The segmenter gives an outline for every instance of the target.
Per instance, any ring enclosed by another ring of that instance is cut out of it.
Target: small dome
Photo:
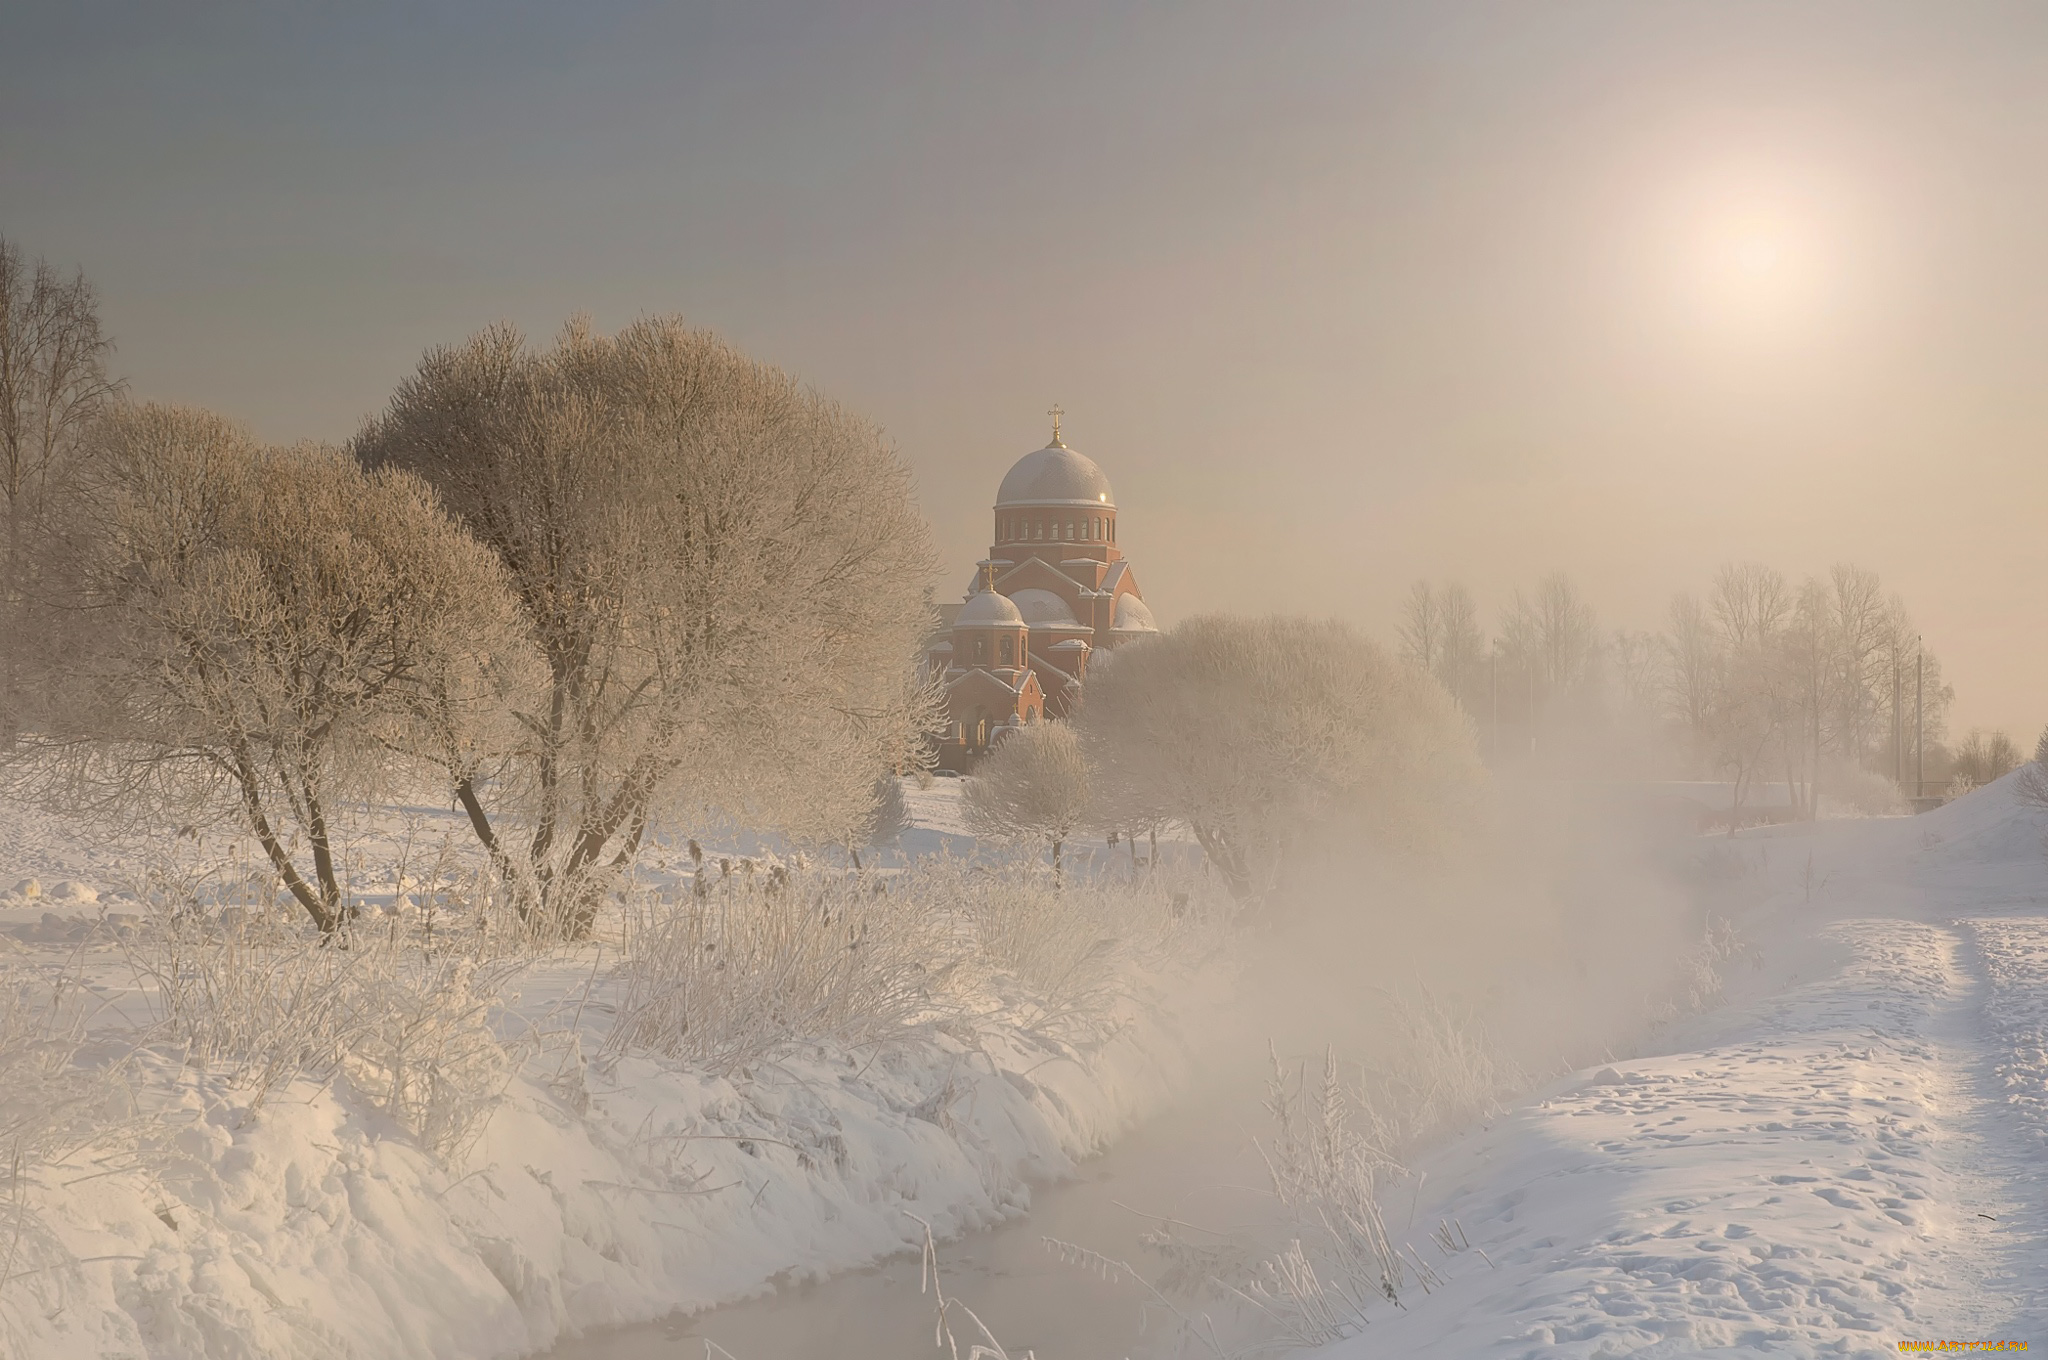
[[[1156,623],[1148,606],[1135,594],[1127,593],[1118,597],[1111,631],[1153,633],[1158,631]]]
[[[996,507],[1055,504],[1083,504],[1114,507],[1109,481],[1095,462],[1057,442],[1023,456],[1001,481]]]
[[[1084,628],[1064,600],[1052,591],[1036,588],[1026,588],[1015,591],[1010,598],[1019,611],[1024,621],[1033,629]]]
[[[955,619],[954,626],[985,626],[1022,625],[1024,621],[1016,605],[1007,597],[996,591],[982,590],[971,595],[964,603]]]

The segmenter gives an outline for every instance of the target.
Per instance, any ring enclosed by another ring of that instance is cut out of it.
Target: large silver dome
[[[1092,460],[1056,442],[1022,457],[1002,480],[996,504],[997,508],[1038,505],[1090,505],[1113,508],[1113,497],[1107,477]]]

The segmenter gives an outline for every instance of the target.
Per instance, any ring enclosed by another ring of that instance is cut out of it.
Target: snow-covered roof
[[[948,671],[945,687],[949,691],[978,677],[984,678],[996,686],[1015,694],[1021,695],[1026,693],[1036,684],[1034,671],[1027,669],[1006,668],[1019,677],[1013,681],[986,667],[964,667],[956,665]]]
[[[1093,461],[1056,441],[1021,458],[1001,481],[996,508],[1035,505],[1090,505],[1098,507],[1114,507],[1110,484],[1101,469]]]
[[[968,596],[954,622],[954,627],[1018,625],[1024,621],[1015,604],[1007,597],[996,591],[982,590]]]
[[[1064,599],[1052,591],[1036,588],[1024,588],[1013,592],[1010,598],[1028,625],[1034,629],[1071,628],[1083,628]]]
[[[1158,631],[1156,623],[1150,610],[1138,596],[1132,593],[1126,593],[1118,597],[1112,628],[1116,632],[1130,632],[1153,633]]]
[[[1090,644],[1082,638],[1070,638],[1054,644],[1050,649],[1062,651],[1069,650],[1089,650]]]

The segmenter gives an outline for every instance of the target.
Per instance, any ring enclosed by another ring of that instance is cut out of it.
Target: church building
[[[927,647],[926,666],[943,680],[951,721],[939,753],[939,765],[964,771],[1011,728],[1066,715],[1078,700],[1093,652],[1158,631],[1117,542],[1117,512],[1108,480],[1096,463],[1063,444],[1055,406],[1052,442],[1020,459],[1002,480],[993,512],[993,546],[978,567],[964,602],[950,610],[949,626]]]

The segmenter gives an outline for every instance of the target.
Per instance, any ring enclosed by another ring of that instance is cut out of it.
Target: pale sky
[[[207,4],[0,0],[0,233],[94,278],[135,394],[216,407],[275,439],[344,439],[428,348],[505,318],[544,338],[577,310],[609,330],[643,313],[682,312],[880,421],[911,462],[955,584],[986,547],[993,489],[1013,459],[1045,442],[1050,403],[1116,486],[1122,545],[1163,622],[1205,610],[1336,613],[1390,637],[1398,600],[1416,576],[1465,579],[1488,608],[1552,568],[1575,574],[1610,625],[1657,627],[1669,593],[1749,556],[1801,575],[1850,558],[1902,592],[1957,688],[1956,725],[2006,726],[2029,747],[2048,711],[2048,7],[2037,3],[970,4]]]

